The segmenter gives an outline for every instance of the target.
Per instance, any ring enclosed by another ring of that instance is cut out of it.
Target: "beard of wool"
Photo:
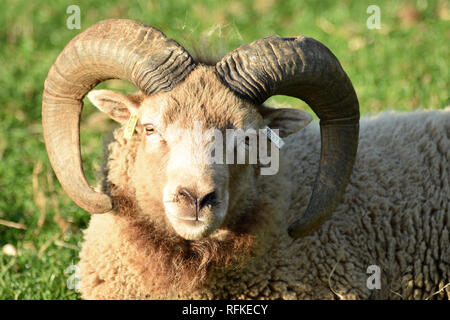
[[[205,283],[213,270],[224,270],[242,265],[248,257],[254,238],[251,232],[257,224],[257,214],[246,214],[227,222],[226,231],[219,237],[210,236],[199,240],[187,240],[178,235],[167,222],[168,227],[164,228],[157,227],[155,223],[139,209],[135,198],[113,189],[111,193],[117,214],[127,222],[123,232],[128,242],[132,244],[135,254],[131,264],[139,274],[143,277],[146,284],[153,293],[157,292],[162,295],[167,295],[178,290],[186,292],[197,289]]]

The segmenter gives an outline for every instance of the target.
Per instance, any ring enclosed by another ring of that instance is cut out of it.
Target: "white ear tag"
[[[279,149],[281,149],[284,145],[285,144],[281,137],[277,134],[271,129],[267,126],[266,125],[263,129],[265,134],[278,148]]]
[[[130,140],[132,137],[134,133],[138,118],[136,114],[134,113],[132,113],[129,118],[124,131],[124,138],[128,140]]]

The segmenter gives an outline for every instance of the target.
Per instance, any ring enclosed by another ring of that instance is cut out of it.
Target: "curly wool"
[[[260,176],[257,184],[252,215],[256,214],[258,223],[244,232],[253,239],[250,252],[243,263],[224,268],[213,265],[207,269],[207,276],[198,288],[168,286],[166,291],[153,290],[154,269],[149,266],[150,253],[144,249],[155,244],[137,245],[150,239],[135,233],[135,238],[128,237],[134,220],[119,212],[93,216],[86,232],[80,260],[82,297],[88,299],[165,299],[170,298],[193,299],[404,299],[449,298],[450,271],[449,227],[450,209],[448,196],[450,192],[448,166],[450,155],[450,108],[440,111],[418,111],[405,114],[390,112],[361,120],[359,149],[353,172],[343,199],[331,216],[315,234],[301,239],[293,240],[287,234],[287,227],[304,212],[311,193],[320,152],[320,136],[318,124],[314,123],[297,134],[288,137],[280,155],[280,172],[273,176]],[[133,144],[121,140],[118,129],[115,140],[110,146],[110,156],[108,164],[108,181],[126,183],[132,166]],[[378,265],[381,271],[381,289],[367,289],[367,268],[371,265]],[[213,235],[219,241],[226,230],[219,230]]]

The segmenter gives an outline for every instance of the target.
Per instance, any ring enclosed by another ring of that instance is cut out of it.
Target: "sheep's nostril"
[[[211,192],[200,198],[197,197],[194,192],[191,191],[185,188],[179,188],[178,192],[178,196],[190,202],[191,204],[195,206],[197,214],[202,208],[203,208],[207,206],[214,206],[218,203],[217,199],[216,192]]]
[[[193,195],[194,194],[185,188],[180,188],[178,192],[178,195],[185,198],[190,201],[194,204],[197,202],[197,198]]]
[[[200,201],[199,210],[206,206],[213,206],[217,204],[217,199],[216,194],[214,191],[204,196]]]

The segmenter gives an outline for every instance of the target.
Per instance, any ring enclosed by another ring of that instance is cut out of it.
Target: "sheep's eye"
[[[145,130],[146,135],[148,136],[154,133],[155,133],[155,129],[154,129],[153,125],[146,125]]]

